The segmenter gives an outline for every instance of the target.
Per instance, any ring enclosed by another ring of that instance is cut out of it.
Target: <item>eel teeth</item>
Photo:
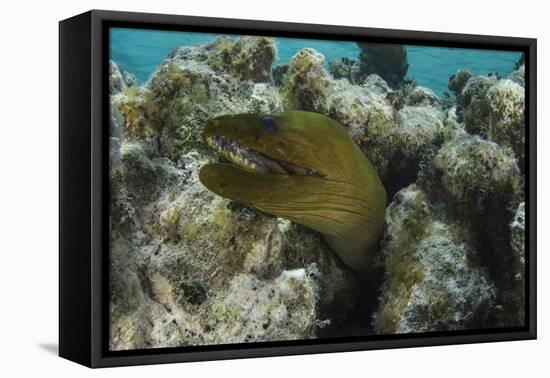
[[[222,157],[244,169],[254,172],[265,173],[303,175],[316,176],[320,176],[316,171],[301,167],[292,163],[272,158],[238,143],[226,137],[215,135],[217,136],[211,136],[206,139],[207,144],[222,156]]]
[[[270,171],[263,165],[262,161],[257,154],[256,154],[249,149],[227,138],[220,136],[207,137],[207,144],[219,153],[223,157],[233,163],[245,169],[256,172],[267,173]]]

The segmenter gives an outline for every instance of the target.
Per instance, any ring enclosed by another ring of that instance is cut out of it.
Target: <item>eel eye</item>
[[[276,121],[273,117],[267,116],[265,116],[261,118],[260,121],[264,129],[268,130],[266,131],[274,132],[278,131],[278,126]]]

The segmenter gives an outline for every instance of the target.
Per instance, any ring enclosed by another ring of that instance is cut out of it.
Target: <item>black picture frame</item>
[[[536,175],[536,39],[396,30],[338,26],[199,17],[94,10],[59,22],[59,218],[59,356],[90,367],[101,367],[289,355],[394,348],[532,339],[536,338]],[[327,339],[121,351],[108,351],[108,218],[108,116],[108,28],[113,26],[153,29],[218,32],[238,34],[282,36],[308,38],[354,40],[422,45],[522,51],[525,55],[526,103],[526,179],[525,192],[528,215],[526,219],[526,327],[469,331],[435,332],[420,334],[368,336],[357,338]]]

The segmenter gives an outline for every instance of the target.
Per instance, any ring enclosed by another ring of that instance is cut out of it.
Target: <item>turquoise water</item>
[[[408,77],[414,79],[418,84],[428,87],[439,95],[443,94],[447,89],[448,78],[459,69],[467,69],[476,74],[484,75],[490,72],[497,72],[502,75],[506,75],[514,69],[514,65],[520,56],[519,52],[417,46],[407,46],[409,64]],[[123,69],[135,75],[140,83],[144,83],[166,57],[169,52],[178,46],[203,44],[216,38],[219,34],[112,28],[110,38],[110,57]],[[316,49],[325,56],[326,62],[344,57],[356,59],[360,52],[355,42],[312,40],[308,39],[276,38],[278,58],[275,64],[285,63],[301,48],[308,47]]]

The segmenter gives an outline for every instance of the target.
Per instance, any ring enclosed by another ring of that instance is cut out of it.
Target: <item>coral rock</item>
[[[279,223],[283,239],[283,252],[286,269],[294,269],[305,266],[307,270],[315,279],[319,288],[319,299],[318,308],[319,318],[330,321],[331,327],[325,330],[329,336],[332,329],[340,333],[338,326],[347,325],[352,321],[349,317],[356,307],[359,287],[357,275],[343,264],[327,244],[322,241],[319,235],[303,227],[282,219]]]
[[[438,107],[440,101],[438,97],[431,89],[424,87],[420,86],[416,86],[410,94],[408,100],[408,104],[410,105],[425,106],[429,106]]]
[[[512,79],[500,79],[495,76],[472,76],[466,83],[457,98],[458,104],[458,121],[463,121],[466,130],[472,134],[477,134],[496,142],[503,146],[511,147],[514,151],[519,160],[520,168],[523,169],[525,142],[525,88],[516,82],[521,75],[521,69],[510,75]],[[459,71],[451,80],[449,86],[454,81],[458,81],[462,71]]]
[[[329,71],[332,76],[336,79],[346,79],[353,84],[357,84],[363,81],[365,75],[361,73],[359,64],[355,61],[348,58],[343,58],[340,60],[333,60],[329,62]]]
[[[367,76],[364,80],[362,84],[367,90],[377,95],[381,96],[385,96],[392,91],[387,82],[383,80],[380,76],[375,74],[372,74]]]
[[[288,107],[297,109],[313,111],[325,107],[324,103],[327,95],[331,88],[335,85],[334,81],[326,71],[323,66],[324,62],[324,56],[315,50],[310,48],[304,48],[294,55],[289,63],[289,69],[283,82],[282,94],[286,102]]]
[[[203,45],[177,48],[169,54],[168,59],[163,62],[144,87],[126,91],[115,103],[126,119],[126,128],[130,137],[142,139],[153,145],[162,154],[176,160],[180,154],[202,145],[201,133],[204,125],[209,118],[223,114],[249,112],[273,112],[282,110],[282,104],[278,92],[270,82],[270,71],[275,52],[272,39],[259,37],[242,37],[234,42],[227,38],[220,38]],[[240,58],[236,58],[230,54],[237,54]]]
[[[387,190],[390,194],[403,187],[415,181],[423,161],[431,157],[443,139],[443,124],[438,113],[432,107],[416,106],[406,106],[397,113],[395,122],[382,123],[376,122],[369,126],[365,140],[361,145],[366,154],[378,169]]]
[[[122,115],[116,107],[111,102],[110,107],[110,128],[109,132],[110,140],[110,145],[109,154],[111,163],[115,163],[121,159],[120,151],[121,143],[123,137],[124,119]]]
[[[431,182],[437,186],[433,190],[443,190],[451,201],[459,205],[463,205],[473,209],[484,209],[488,201],[497,199],[493,195],[502,194],[499,199],[517,200],[521,194],[521,186],[519,171],[515,157],[510,149],[501,147],[495,143],[486,140],[478,136],[471,136],[463,132],[457,132],[453,138],[445,143],[438,152],[433,161],[433,167],[440,179],[435,179]]]
[[[137,78],[132,74],[119,68],[118,66],[114,61],[110,60],[109,63],[109,95],[114,96],[121,94],[130,87],[137,85]]]
[[[486,99],[486,95],[488,91],[497,81],[496,77],[473,76],[467,81],[460,95],[457,99],[459,110],[459,120],[464,122],[465,127],[468,132],[472,134],[476,134],[484,136],[488,134],[490,109]]]
[[[487,316],[487,311],[493,303],[495,289],[487,278],[485,271],[477,266],[475,253],[458,227],[447,223],[437,218],[425,193],[415,185],[411,185],[396,194],[386,213],[386,229],[380,253],[381,262],[385,269],[385,280],[381,290],[378,309],[374,316],[374,327],[378,333],[402,333],[452,330],[484,327]]]
[[[122,93],[127,87],[122,73],[119,69],[116,63],[112,61],[109,61],[109,94],[114,95]]]
[[[511,227],[512,237],[511,239],[512,243],[512,248],[516,256],[517,261],[516,265],[521,267],[521,272],[525,263],[525,202],[521,202],[518,207],[514,216],[514,218],[510,226]],[[523,277],[517,277],[521,279]]]
[[[525,224],[525,202],[521,202],[518,207],[514,215],[513,221],[510,225],[511,235],[511,243],[512,251],[511,258],[506,261],[509,265],[509,270],[511,274],[509,285],[511,291],[508,299],[515,301],[514,305],[517,315],[514,319],[513,314],[511,324],[521,325],[525,325],[525,241],[526,237]]]
[[[473,75],[470,71],[466,70],[459,70],[449,78],[448,87],[455,95],[459,96],[462,92],[465,86],[468,81]]]
[[[111,309],[111,348],[118,349],[301,339],[317,337],[319,329],[343,321],[354,306],[355,279],[317,235],[308,230],[288,226],[277,218],[237,206],[205,189],[198,180],[198,169],[210,159],[199,152],[189,152],[181,157],[182,167],[176,171],[170,160],[153,157],[154,150],[136,142],[124,142],[121,162],[113,172],[113,198],[111,215],[117,231],[112,234],[111,277],[112,286]],[[122,227],[120,222],[121,214],[130,219],[130,226]],[[134,186],[138,177],[149,183],[140,189]]]
[[[278,87],[282,85],[283,83],[284,77],[287,73],[289,69],[289,65],[287,64],[282,64],[275,66],[272,70],[272,75],[274,84]]]
[[[524,87],[525,87],[525,66],[526,65],[522,64],[514,71],[509,74],[508,79]]]
[[[493,324],[503,326],[521,325],[523,308],[519,305],[523,301],[515,276],[523,274],[523,268],[518,266],[516,254],[511,246],[510,225],[517,207],[523,199],[523,191],[520,171],[517,165],[517,160],[511,150],[477,136],[471,136],[462,131],[457,131],[456,136],[444,144],[433,160],[432,177],[424,177],[426,186],[434,201],[443,204],[447,214],[461,224],[464,229],[469,230],[475,243],[478,247],[480,262],[488,271],[491,279],[497,289],[497,296],[495,300],[495,308],[502,309],[501,313],[493,313],[494,319]]]
[[[223,299],[215,301],[212,307],[211,320],[218,343],[247,342],[306,339],[315,337],[316,321],[316,308],[315,304],[316,288],[314,280],[308,276],[304,268],[290,271],[283,271],[280,276],[273,280],[267,281],[260,281],[253,275],[237,275],[230,284],[227,294]]]
[[[512,147],[518,157],[523,160],[525,144],[525,89],[520,85],[510,80],[501,80],[490,88],[486,94],[489,111],[489,122],[488,137],[501,145]]]
[[[266,82],[271,81],[271,66],[276,56],[276,51],[273,39],[266,37],[242,36],[233,41],[228,37],[220,37],[209,43],[199,46],[188,46],[177,48],[169,54],[169,58],[179,60],[191,61],[199,63],[206,63],[213,71],[224,72],[240,80],[251,80],[255,82]]]

